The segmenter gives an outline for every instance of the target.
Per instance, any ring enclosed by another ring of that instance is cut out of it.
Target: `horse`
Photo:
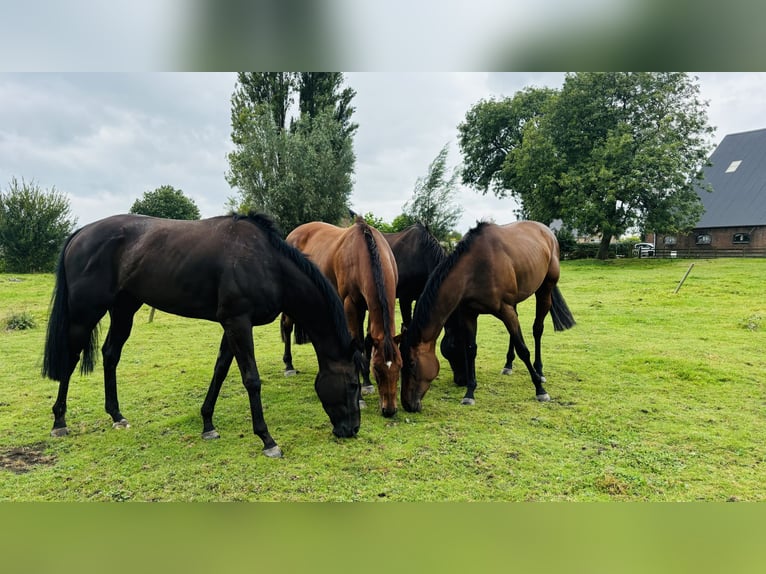
[[[358,216],[350,227],[344,228],[322,222],[311,222],[298,226],[287,236],[286,241],[308,256],[328,278],[343,302],[348,327],[361,352],[364,347],[364,314],[369,310],[368,329],[372,347],[371,363],[378,388],[382,416],[391,417],[397,412],[397,390],[402,361],[395,332],[395,293],[398,275],[396,263],[390,247],[378,230],[370,226]],[[282,337],[285,346],[284,359],[286,375],[294,372],[290,342],[293,316],[285,312],[281,324]],[[363,392],[374,392],[369,377],[369,365],[363,371],[364,384]]]
[[[545,381],[540,349],[545,317],[550,310],[556,332],[567,329],[576,324],[557,285],[560,275],[558,242],[552,231],[540,222],[521,221],[505,225],[482,222],[468,232],[448,257],[432,274],[415,306],[412,321],[402,340],[403,371],[401,396],[403,408],[410,412],[422,411],[422,399],[439,372],[439,363],[435,351],[436,341],[443,327],[446,333],[441,346],[442,353],[449,361],[457,382],[465,381],[466,391],[461,404],[475,405],[476,376],[475,371],[477,318],[479,314],[490,314],[501,320],[507,329],[516,352],[529,371],[539,401],[549,401],[550,397],[542,385]],[[535,361],[533,365],[520,328],[516,305],[534,294],[536,298],[536,313],[533,329],[535,344]]]
[[[438,241],[423,224],[417,223],[401,231],[382,234],[391,247],[398,269],[398,281],[396,289],[396,295],[399,300],[400,310],[402,318],[402,331],[407,330],[412,318],[412,304],[420,295],[431,273],[446,257],[446,253]]]
[[[144,303],[166,312],[184,317],[219,322],[224,330],[209,390],[202,406],[203,438],[218,438],[212,420],[216,399],[232,360],[236,359],[249,400],[254,434],[263,441],[263,453],[271,458],[283,456],[280,448],[270,434],[263,416],[260,377],[255,359],[252,326],[270,323],[284,310],[301,321],[313,342],[319,365],[314,387],[338,437],[347,438],[357,435],[360,425],[358,373],[363,360],[349,334],[339,297],[324,276],[301,253],[283,241],[274,223],[268,217],[250,212],[193,221],[172,220],[136,215],[115,215],[86,225],[69,236],[59,256],[44,352],[42,375],[60,383],[53,410],[54,419],[52,437],[69,434],[65,418],[70,378],[82,354],[81,374],[93,372],[98,341],[98,324],[108,311],[111,321],[102,350],[106,412],[112,417],[114,429],[130,427],[120,410],[117,393],[116,369],[132,327],[134,314]]]
[[[397,286],[397,297],[399,301],[402,318],[402,332],[406,330],[411,322],[413,302],[420,296],[431,273],[447,256],[443,247],[422,223],[417,223],[401,231],[390,233],[382,232],[392,249],[399,272],[399,280]],[[512,339],[510,340],[504,366],[501,375],[511,375],[515,356]],[[452,345],[451,331],[449,321],[445,326],[445,336],[442,340],[442,353],[446,358]],[[467,386],[461,370],[456,370],[455,381],[458,386]],[[369,357],[369,348],[365,352]]]

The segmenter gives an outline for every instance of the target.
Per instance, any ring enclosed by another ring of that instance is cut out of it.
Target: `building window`
[[[737,233],[733,235],[733,243],[736,244],[746,244],[750,243],[750,235],[746,233]]]
[[[740,165],[742,162],[742,160],[734,160],[736,161],[732,161],[726,170],[725,173],[734,173]]]
[[[712,242],[712,236],[707,233],[703,233],[696,236],[696,244],[699,245],[710,245]]]
[[[674,245],[678,242],[675,236],[666,236],[663,241],[665,245]]]

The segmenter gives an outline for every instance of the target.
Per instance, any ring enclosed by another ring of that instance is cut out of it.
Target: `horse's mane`
[[[265,233],[270,245],[293,262],[312,282],[319,290],[322,296],[327,302],[330,307],[331,318],[336,331],[342,337],[343,347],[349,348],[351,340],[344,311],[336,291],[327,279],[315,265],[296,248],[290,245],[282,239],[281,231],[275,222],[269,217],[263,214],[252,212],[245,214],[233,213],[234,221],[245,220],[255,225]]]
[[[420,222],[416,222],[413,226],[418,232],[421,245],[423,245],[427,251],[430,259],[440,263],[447,257],[444,249],[442,246],[429,230],[427,226]]]
[[[413,313],[412,320],[403,339],[408,348],[411,341],[417,341],[423,328],[430,317],[432,309],[435,304],[439,290],[450,273],[462,256],[469,250],[476,238],[480,236],[490,222],[482,221],[473,228],[469,230],[456,246],[452,253],[445,257],[432,273],[416,303]]]
[[[382,310],[382,315],[384,334],[383,349],[384,361],[393,361],[395,358],[395,344],[390,336],[391,330],[388,301],[385,288],[385,282],[378,247],[370,227],[361,217],[357,216],[355,223],[362,231],[368,251],[370,255],[371,265],[375,287],[379,304]]]

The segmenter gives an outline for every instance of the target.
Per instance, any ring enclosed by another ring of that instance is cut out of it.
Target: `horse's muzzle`
[[[353,427],[348,426],[344,424],[334,426],[333,433],[336,437],[341,438],[351,438],[355,437],[358,433],[360,427],[358,425]]]
[[[410,412],[421,412],[422,408],[421,400],[419,400],[412,402],[402,399],[402,405],[405,411]]]

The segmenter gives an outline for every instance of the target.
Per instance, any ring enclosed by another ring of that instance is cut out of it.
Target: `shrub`
[[[7,317],[5,322],[6,324],[6,330],[14,330],[18,331],[32,329],[37,326],[35,319],[29,312],[25,311],[20,313],[14,313]]]

